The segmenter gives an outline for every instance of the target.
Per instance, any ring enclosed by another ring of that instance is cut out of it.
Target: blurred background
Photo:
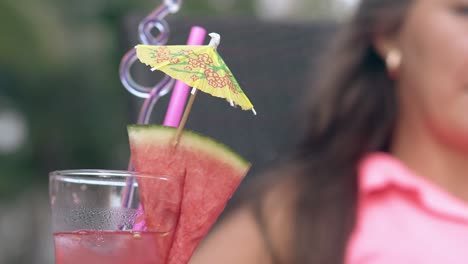
[[[49,224],[48,189],[48,172],[61,169],[95,168],[104,169],[126,169],[129,156],[126,125],[135,122],[142,100],[135,98],[126,91],[119,80],[118,72],[120,60],[126,51],[138,43],[137,32],[138,22],[162,1],[146,0],[1,0],[0,5],[0,264],[49,264],[54,262],[52,239]],[[246,181],[253,178],[258,171],[279,159],[292,146],[295,133],[294,113],[302,91],[306,89],[323,48],[334,31],[336,24],[344,20],[356,5],[355,0],[191,0],[185,2],[178,13],[167,18],[172,31],[169,44],[184,44],[192,24],[202,25],[209,31],[216,31],[224,37],[219,50],[260,114],[256,117],[246,112],[233,110],[220,100],[204,95],[195,105],[187,127],[224,142],[252,162],[254,166]],[[157,105],[152,122],[160,124],[169,96],[165,96]],[[159,76],[145,72],[139,75],[146,84],[154,83]]]

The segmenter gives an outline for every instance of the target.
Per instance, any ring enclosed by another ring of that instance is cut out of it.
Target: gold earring
[[[401,52],[397,49],[393,49],[388,52],[388,53],[385,60],[386,62],[387,69],[391,77],[395,77],[396,74],[401,65],[402,61],[402,56]]]

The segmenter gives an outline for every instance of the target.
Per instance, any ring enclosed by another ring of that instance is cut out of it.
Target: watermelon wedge
[[[132,161],[136,171],[170,177],[184,182],[183,186],[179,219],[175,229],[173,241],[167,259],[164,263],[173,264],[187,264],[196,248],[220,215],[229,200],[250,168],[250,164],[225,146],[211,139],[192,132],[185,131],[177,147],[171,144],[177,130],[173,128],[151,125],[133,125],[128,127],[129,139],[131,151]],[[145,219],[149,231],[157,225],[157,212],[152,212],[151,208],[158,208],[152,204],[150,197],[142,197]],[[159,186],[143,186],[146,191],[139,196],[151,196],[150,188],[157,190]],[[140,185],[146,185],[143,181]]]

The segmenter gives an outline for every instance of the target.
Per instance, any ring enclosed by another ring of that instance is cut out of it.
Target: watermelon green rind
[[[186,146],[185,142],[190,142],[190,145],[198,144],[201,148],[193,147],[196,149],[202,149],[214,156],[220,157],[232,166],[240,171],[246,171],[244,170],[252,165],[242,157],[227,146],[210,138],[193,131],[188,130],[184,130],[183,136],[181,137],[180,144]],[[140,134],[132,138],[137,140],[140,139],[151,143],[151,138],[154,138],[158,140],[167,140],[169,143],[174,137],[176,132],[176,128],[157,125],[128,125],[128,134]],[[147,142],[139,142],[145,144]]]

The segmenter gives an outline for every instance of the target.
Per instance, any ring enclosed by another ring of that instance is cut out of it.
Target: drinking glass
[[[171,245],[174,231],[180,211],[180,204],[182,193],[182,183],[167,176],[153,175],[127,171],[93,170],[67,170],[51,172],[49,176],[50,203],[52,211],[52,224],[55,248],[56,264],[76,264],[80,263],[97,264],[153,264],[164,263]],[[125,198],[130,193],[130,202]]]

